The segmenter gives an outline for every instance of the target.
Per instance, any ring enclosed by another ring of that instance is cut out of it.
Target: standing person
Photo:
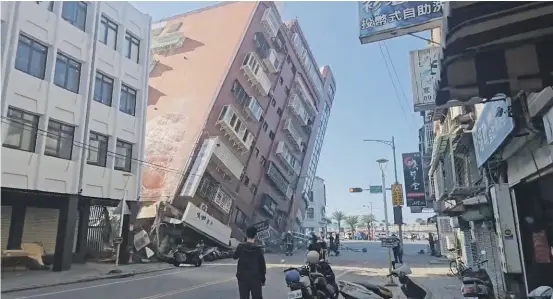
[[[329,244],[330,252],[334,251],[336,255],[336,252],[337,251],[334,241],[334,237],[332,231],[330,234],[329,232],[329,238],[328,236],[329,241]]]
[[[392,248],[395,263],[398,263],[403,264],[402,256],[402,252],[401,243],[398,237],[394,234],[392,234],[392,236],[395,240],[394,239],[394,244]]]
[[[249,227],[246,231],[247,241],[239,244],[233,256],[233,259],[238,260],[236,278],[237,276],[240,299],[249,299],[251,294],[251,299],[262,299],[262,288],[265,284],[266,280],[266,265],[262,248],[255,243],[255,237],[257,233],[257,229],[254,227]]]
[[[429,235],[428,239],[431,252],[431,256],[436,256],[435,245],[435,241],[432,233],[429,233]]]

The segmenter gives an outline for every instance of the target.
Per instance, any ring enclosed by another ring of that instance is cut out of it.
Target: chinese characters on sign
[[[425,188],[423,178],[423,171],[421,161],[421,156],[419,152],[413,153],[406,153],[402,154],[403,167],[404,173],[405,190],[407,202],[407,207],[426,207],[426,203]]]
[[[435,82],[439,80],[440,76],[439,64],[441,49],[440,47],[430,47],[425,49],[410,52],[411,64],[411,74],[413,94],[414,110],[416,112],[434,109],[435,107]]]
[[[208,217],[211,217],[206,215],[207,214],[203,214],[199,212],[195,215],[197,216],[196,218],[204,222],[208,225],[213,225],[213,220],[212,220]]]
[[[359,3],[360,38],[363,43],[381,40],[396,36],[412,33],[439,27],[439,21],[443,14],[443,1],[363,1]],[[404,30],[389,36],[383,36],[383,34],[398,30]]]
[[[402,206],[404,205],[403,196],[403,189],[401,184],[394,184],[391,186],[392,196],[392,200],[393,206]]]
[[[507,115],[508,105],[506,101],[493,101],[485,104],[480,116],[475,123],[472,135],[475,151],[477,166],[481,167],[495,152],[507,137],[514,129],[514,120]]]

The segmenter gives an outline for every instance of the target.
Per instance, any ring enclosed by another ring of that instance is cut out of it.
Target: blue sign
[[[515,128],[514,120],[508,116],[508,105],[506,101],[493,101],[485,104],[481,114],[475,123],[472,134],[476,157],[477,166],[480,167],[490,158],[501,145],[508,136]]]
[[[436,28],[440,26],[443,10],[444,3],[441,1],[365,1],[358,2],[360,38],[362,44],[377,41],[408,34]]]

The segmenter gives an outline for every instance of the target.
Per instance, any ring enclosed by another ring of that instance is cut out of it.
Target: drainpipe
[[[86,107],[85,120],[83,132],[83,145],[81,148],[81,155],[78,182],[77,196],[80,197],[81,192],[83,183],[84,168],[86,163],[86,155],[89,144],[88,141],[89,132],[89,127],[91,104],[93,100],[94,94],[94,89],[96,61],[96,53],[99,22],[102,2],[97,2],[95,14],[95,20],[93,32],[93,37],[91,61],[91,66],[89,75],[89,79],[87,101]]]

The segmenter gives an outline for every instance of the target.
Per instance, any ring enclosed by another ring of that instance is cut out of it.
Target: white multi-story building
[[[327,223],[326,220],[326,189],[324,180],[321,178],[316,176],[313,181],[312,191],[312,196],[310,196],[310,202],[306,210],[306,214],[304,218],[303,227],[303,232],[307,234],[311,232],[315,232],[317,234],[321,232],[326,232]]]
[[[140,12],[127,2],[34,1],[30,2],[1,2],[2,55],[1,60],[2,178],[2,249],[20,247],[22,243],[41,242],[48,253],[57,252],[53,267],[57,271],[69,269],[73,253],[80,254],[87,245],[87,227],[95,206],[117,206],[125,194],[132,211],[139,196],[141,177],[140,165],[144,155],[145,117],[147,101],[151,17]]]

